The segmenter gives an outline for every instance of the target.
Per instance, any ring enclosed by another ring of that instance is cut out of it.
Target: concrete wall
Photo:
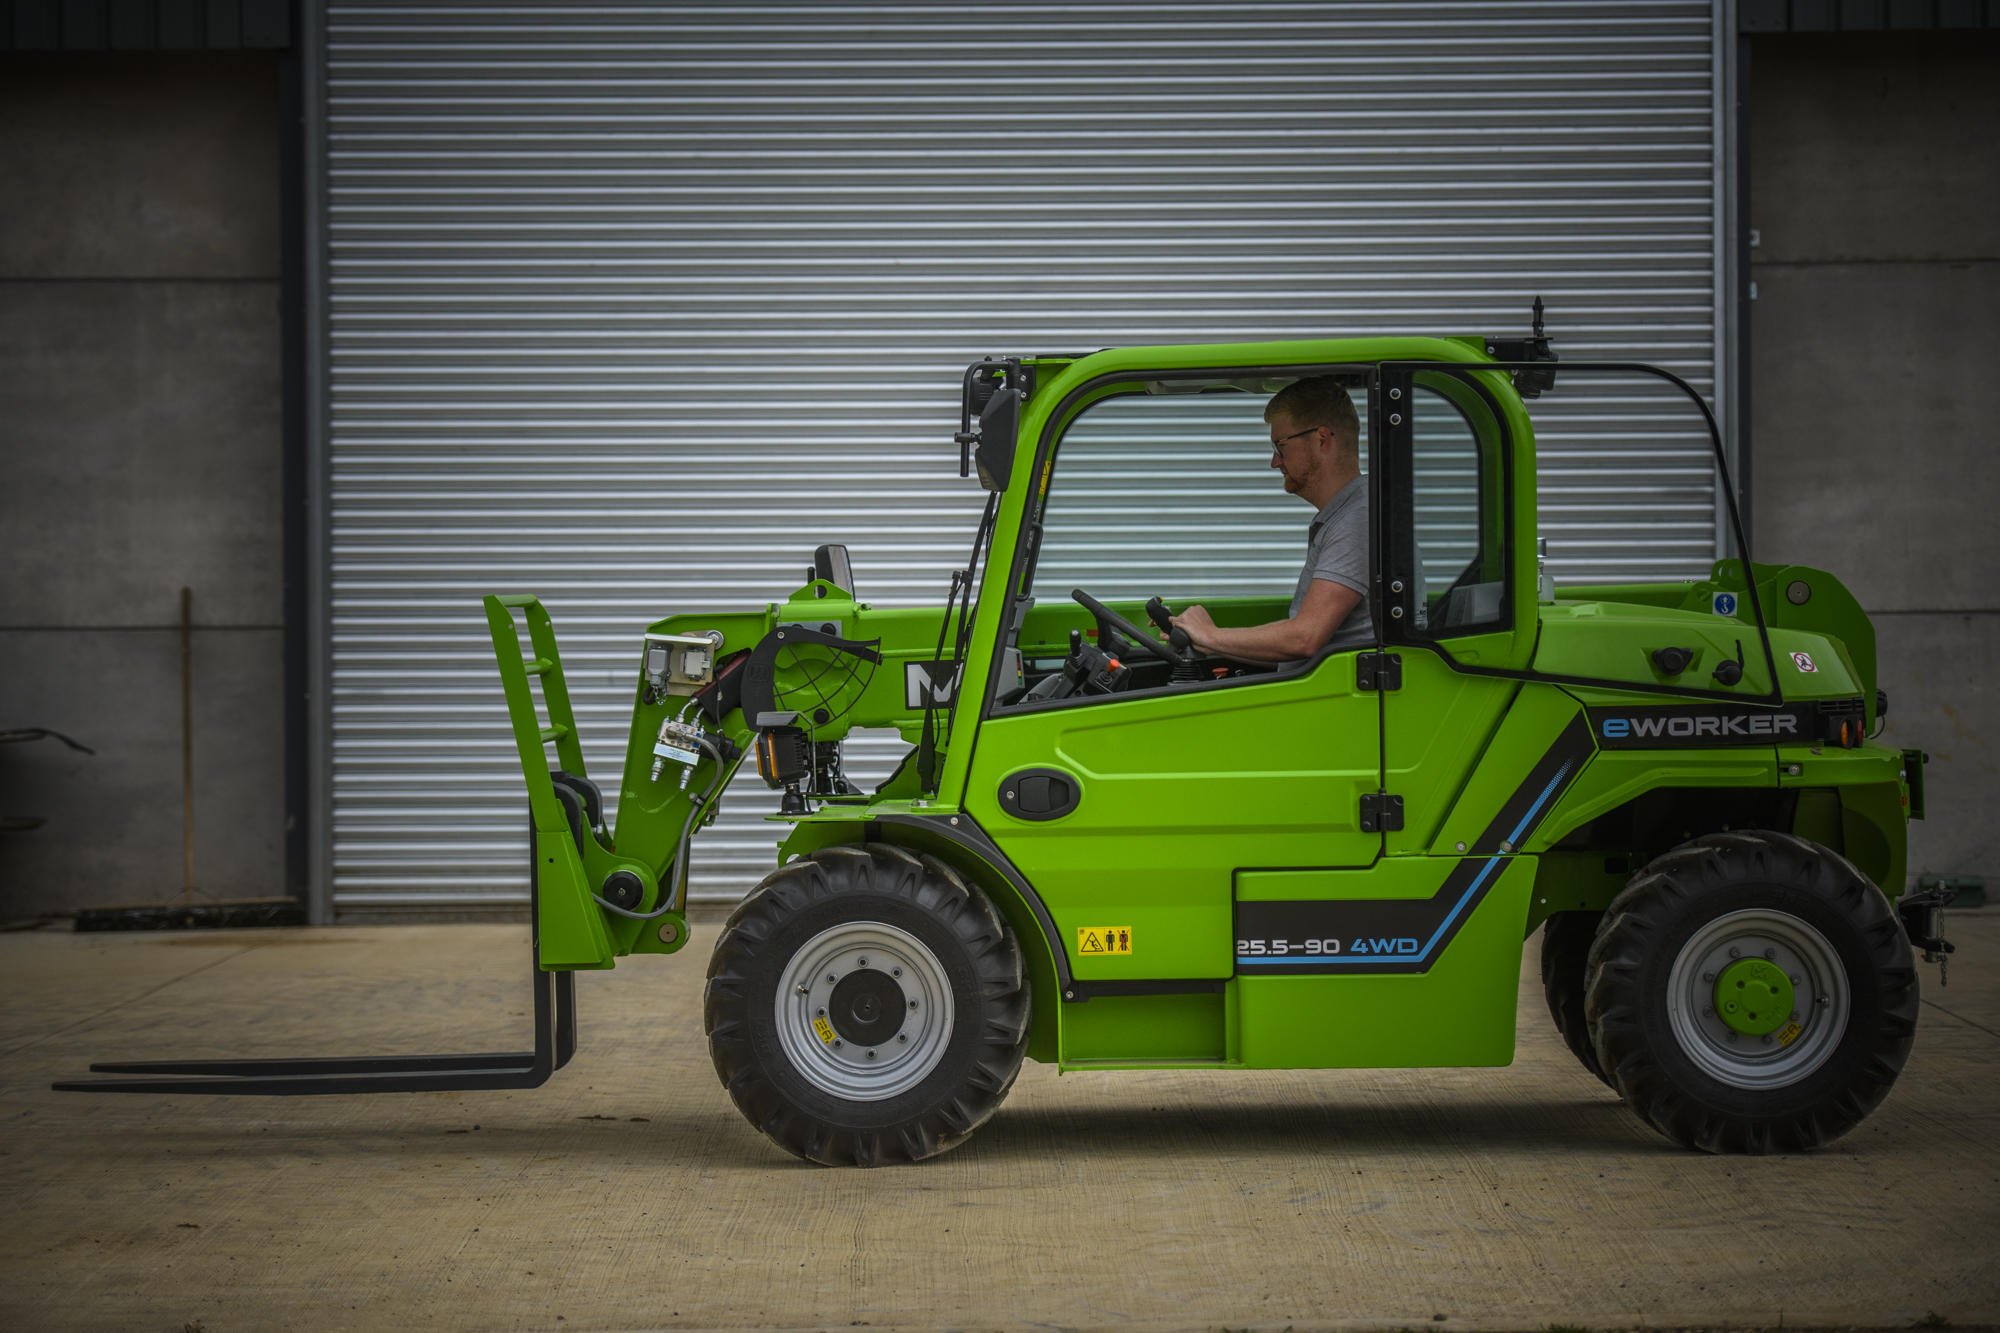
[[[1755,38],[1752,68],[1752,224],[1761,235],[1753,254],[1752,391],[1756,555],[1826,568],[1843,578],[1875,620],[1889,712],[1884,740],[1931,751],[1929,819],[1912,825],[1911,871],[2000,875],[1994,816],[2000,808],[2000,704],[1993,664],[2000,659],[2000,555],[1993,536],[2000,507],[2000,149],[2000,33],[1987,31],[1792,35]]]
[[[183,882],[179,590],[193,588],[196,884],[216,896],[260,896],[284,892],[277,56],[273,53],[72,54],[0,55],[0,494],[0,727],[50,726],[97,749],[91,758],[49,741],[0,746],[0,814],[47,816],[39,831],[0,835],[0,919],[175,894]]]

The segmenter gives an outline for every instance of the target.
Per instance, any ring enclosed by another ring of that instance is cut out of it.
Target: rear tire
[[[1542,974],[1545,996],[1553,1021],[1566,1046],[1586,1070],[1608,1086],[1615,1086],[1599,1063],[1585,1012],[1586,982],[1589,955],[1605,913],[1577,911],[1554,914],[1545,923],[1542,951]]]
[[[1865,1119],[1889,1092],[1911,1049],[1918,1006],[1917,982],[1908,942],[1886,899],[1852,864],[1824,847],[1790,835],[1761,831],[1704,836],[1653,861],[1613,903],[1590,952],[1585,1011],[1599,1061],[1624,1099],[1644,1121],[1682,1145],[1723,1154],[1803,1151],[1833,1141]]]
[[[786,865],[765,880],[730,917],[710,963],[703,1014],[714,1066],[738,1109],[778,1146],[820,1164],[872,1166],[900,1160],[919,1161],[957,1146],[995,1111],[1019,1073],[1027,1044],[1030,995],[1016,941],[985,895],[937,858],[882,844],[828,848]]]

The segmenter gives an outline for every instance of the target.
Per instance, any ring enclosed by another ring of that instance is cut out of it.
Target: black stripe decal
[[[1431,899],[1250,901],[1235,903],[1235,962],[1238,975],[1345,975],[1418,974],[1428,972],[1504,872],[1513,851],[1531,836],[1594,751],[1587,719],[1580,711],[1505,803],[1466,855],[1455,864]]]
[[[1525,841],[1595,751],[1587,716],[1579,710],[1481,835],[1470,847],[1472,856],[1512,851]]]

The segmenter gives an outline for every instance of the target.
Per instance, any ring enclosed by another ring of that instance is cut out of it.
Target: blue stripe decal
[[[1420,956],[1407,954],[1333,955],[1320,954],[1296,957],[1237,956],[1238,964],[1268,965],[1275,966],[1307,964],[1379,963],[1385,960],[1414,962],[1421,961]]]
[[[1477,894],[1487,878],[1501,862],[1501,858],[1495,857],[1489,859],[1464,894],[1432,935],[1418,955],[1419,959],[1427,958],[1440,939],[1446,934],[1452,923],[1464,909],[1467,903]]]
[[[1497,856],[1490,858],[1421,950],[1412,954],[1390,954],[1304,955],[1297,957],[1272,957],[1268,955],[1238,955],[1236,961],[1255,965],[1340,964],[1378,963],[1386,959],[1415,962],[1425,960],[1469,901],[1476,895],[1494,868],[1505,859]]]
[[[1571,759],[1564,763],[1525,815],[1507,840],[1510,846],[1517,846],[1521,835],[1536,818],[1543,806],[1558,787],[1575,761]]]

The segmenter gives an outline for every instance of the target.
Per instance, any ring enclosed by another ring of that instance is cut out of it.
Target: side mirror
[[[830,544],[817,547],[814,554],[811,577],[831,583],[845,590],[851,597],[854,593],[854,585],[848,551],[844,545]]]
[[[989,491],[1004,491],[1011,476],[1020,417],[1021,395],[1018,389],[1010,386],[996,391],[980,414],[980,426],[974,456],[982,486]]]

